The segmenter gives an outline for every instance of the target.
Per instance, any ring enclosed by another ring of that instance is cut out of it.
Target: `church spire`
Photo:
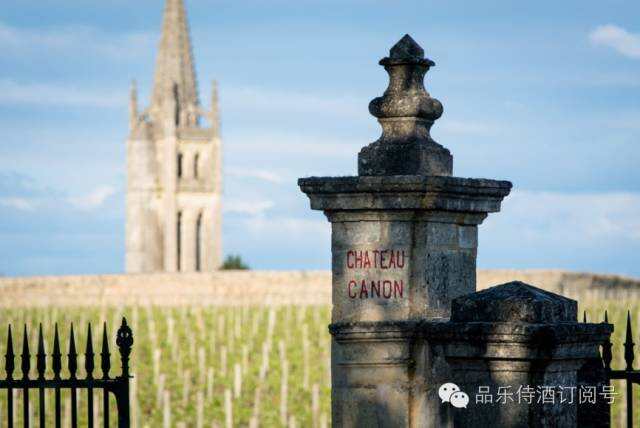
[[[138,121],[138,104],[137,89],[137,85],[135,80],[131,81],[130,96],[129,114],[130,118],[130,130],[134,130]]]
[[[220,122],[219,111],[218,89],[218,85],[216,80],[212,81],[211,106],[210,117],[211,127],[214,135],[219,135]]]
[[[166,0],[161,39],[158,52],[150,110],[153,115],[174,115],[176,111],[168,111],[169,106],[175,106],[180,113],[176,115],[177,125],[188,125],[192,126],[197,124],[198,98],[197,84],[194,67],[188,24],[183,0]]]

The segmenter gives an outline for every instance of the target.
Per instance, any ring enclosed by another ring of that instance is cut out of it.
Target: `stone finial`
[[[403,175],[451,175],[453,159],[449,151],[431,138],[430,129],[434,122],[442,115],[443,109],[442,105],[438,100],[431,97],[424,87],[424,75],[435,63],[424,56],[424,50],[408,35],[406,35],[390,49],[390,55],[379,62],[389,74],[389,85],[383,96],[375,98],[369,105],[369,112],[377,118],[382,127],[382,136],[375,142],[365,147],[360,151],[358,159],[358,171],[360,176]]]
[[[518,322],[546,324],[564,322],[577,322],[577,301],[540,289],[519,281],[514,281],[508,283],[492,287],[482,291],[458,297],[452,301],[452,312],[451,321],[456,322]]]

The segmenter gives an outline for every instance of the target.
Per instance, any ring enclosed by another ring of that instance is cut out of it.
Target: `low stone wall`
[[[141,304],[164,305],[281,305],[285,304],[304,305],[331,304],[331,275],[329,271],[223,271],[214,273],[99,275],[71,276],[13,277],[0,278],[0,307],[119,305]],[[580,299],[603,298],[615,299],[640,297],[640,280],[616,276],[569,272],[556,270],[478,270],[477,281],[479,289],[515,280],[519,280],[553,292]]]
[[[0,278],[0,306],[41,306],[54,305],[67,306],[141,304],[164,305],[270,305],[289,304],[302,305],[325,304],[331,302],[330,271],[223,271],[214,273],[100,275],[88,276],[67,276]]]
[[[482,289],[514,280],[518,280],[555,293],[578,300],[601,299],[631,299],[640,298],[640,279],[626,277],[615,275],[608,275],[557,270],[479,270],[477,277],[477,289]]]

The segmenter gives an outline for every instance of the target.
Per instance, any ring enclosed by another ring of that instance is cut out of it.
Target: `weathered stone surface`
[[[457,194],[506,196],[513,185],[509,182],[500,180],[454,177],[405,175],[395,175],[397,176],[369,177],[346,176],[342,177],[316,177],[302,178],[297,181],[299,185],[305,193],[309,191],[327,193],[351,193],[370,192],[439,191]]]
[[[419,125],[425,125],[429,122],[420,123],[400,118],[396,120],[388,119],[384,121],[386,137],[396,139],[396,141],[382,143],[377,141],[361,149],[358,161],[358,173],[362,176],[396,175],[415,174],[442,176],[452,175],[453,165],[453,158],[448,149],[433,141],[427,143],[423,142],[427,137],[424,129]],[[398,141],[401,135],[412,134],[408,141]]]
[[[377,117],[383,129],[382,136],[377,141],[362,149],[358,157],[358,173],[362,176],[391,175],[452,175],[453,159],[449,151],[431,138],[430,129],[436,119],[442,115],[443,109],[442,104],[425,90],[423,81],[426,73],[435,63],[424,56],[424,51],[409,35],[405,35],[398,43],[391,48],[389,57],[383,58],[380,62],[389,74],[389,85],[383,96],[373,99],[369,106],[370,113]]]
[[[331,212],[327,215],[332,223],[332,281],[333,321],[363,321],[417,319],[424,317],[449,317],[451,299],[475,291],[476,225],[484,216],[447,212],[427,211],[416,213],[390,210],[386,211],[349,211]]]
[[[412,222],[397,220],[391,218],[383,221],[342,221],[333,223],[332,242],[333,287],[332,294],[333,307],[332,320],[352,320],[408,319],[411,315],[412,300],[410,287],[413,267],[411,252],[413,237]]]
[[[425,426],[423,422],[416,424],[411,415],[412,411],[414,353],[412,341],[418,330],[418,323],[414,322],[382,322],[333,323],[329,326],[333,337],[332,348],[332,418],[333,426],[349,427],[380,427]]]
[[[318,177],[302,178],[297,181],[301,190],[309,196],[312,209],[325,210],[441,210],[460,212],[479,213],[496,212],[500,210],[500,203],[510,192],[512,184],[506,181],[452,177],[418,176],[408,176],[362,177]]]
[[[577,318],[577,301],[532,286],[519,281],[514,281],[500,285],[475,293],[456,298],[452,303],[452,321],[457,322],[467,321],[494,322],[552,323],[565,322],[575,322]]]
[[[601,323],[597,324],[573,322],[569,323],[548,324],[483,322],[434,322],[428,320],[423,323],[422,335],[429,341],[441,343],[447,343],[448,352],[453,356],[471,355],[477,357],[520,359],[526,357],[533,359],[545,359],[550,357],[567,358],[567,349],[556,348],[559,345],[572,345],[571,352],[575,356],[587,357],[597,355],[598,350],[592,347],[592,343],[600,343],[612,329],[612,325]],[[510,346],[503,346],[508,342]]]
[[[500,390],[515,394],[518,389],[531,387],[535,390],[544,387],[579,389],[581,385],[601,387],[605,381],[598,347],[612,332],[612,325],[579,323],[576,319],[575,301],[553,294],[523,283],[513,282],[454,299],[451,321],[442,323],[426,322],[422,324],[422,335],[430,346],[439,350],[450,370],[450,379],[472,398],[467,409],[453,414],[453,426],[555,427],[608,426],[607,407],[602,403],[578,405],[578,400],[560,403],[556,394],[553,402],[535,399],[530,402],[515,399],[507,403],[485,402],[472,399],[480,392],[480,387],[485,388],[494,396]]]
[[[332,223],[333,295],[333,321],[409,319],[420,317],[448,317],[451,299],[475,291],[475,267],[478,226],[489,212],[499,211],[501,201],[510,191],[511,183],[503,181],[429,176],[392,176],[388,177],[364,177],[308,178],[299,180],[300,187],[310,197],[312,209],[323,209]],[[401,266],[378,266],[373,259],[371,265],[349,266],[349,259],[354,253],[371,255],[389,251],[401,254],[406,262]]]
[[[531,404],[518,402],[481,404],[475,401],[479,386],[487,386],[494,395],[499,387],[514,393],[518,386],[602,386],[603,373],[597,346],[612,332],[612,325],[571,322],[553,323],[535,323],[455,322],[439,320],[391,321],[335,323],[329,326],[333,336],[332,371],[334,399],[334,413],[342,423],[337,426],[492,427],[557,427],[606,426],[606,407],[571,404],[557,405],[537,403],[535,398]],[[467,409],[457,409],[438,398],[438,387],[447,382],[454,382],[471,397]]]

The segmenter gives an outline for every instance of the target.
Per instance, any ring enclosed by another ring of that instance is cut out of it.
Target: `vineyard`
[[[25,323],[30,332],[37,332],[39,323],[43,324],[46,352],[50,355],[54,324],[59,324],[62,353],[66,353],[69,336],[68,327],[72,322],[76,327],[75,339],[81,354],[79,364],[81,377],[87,322],[94,326],[93,336],[100,338],[104,321],[111,328],[119,325],[122,316],[126,316],[133,330],[135,339],[131,361],[133,375],[131,395],[132,422],[134,427],[211,427],[252,426],[325,427],[330,425],[330,337],[327,330],[330,314],[329,306],[227,307],[186,306],[170,308],[164,307],[133,306],[124,308],[66,309],[14,309],[1,311],[0,325],[13,325],[15,346],[22,350],[22,327]],[[612,341],[614,346],[614,367],[624,367],[622,345],[627,308],[634,314],[639,312],[639,303],[628,308],[614,301],[592,301],[582,305],[590,321],[601,321],[606,308],[616,328]],[[622,383],[614,383],[617,394],[612,410],[614,425],[622,424],[624,412],[624,389]],[[70,426],[70,397],[63,391],[63,426]],[[86,420],[86,397],[79,393],[80,427]],[[113,342],[111,345],[112,370],[118,374],[120,366]],[[0,396],[0,421],[6,411],[6,393]],[[97,422],[101,421],[99,400],[94,400],[93,411]],[[29,419],[38,420],[38,405],[29,411]],[[30,334],[30,349],[37,349],[37,335]],[[15,391],[14,407],[21,406],[21,391]],[[52,406],[47,405],[47,422],[53,421]],[[640,332],[640,319],[634,319],[635,334]],[[15,411],[17,424],[21,424],[21,411]],[[6,331],[0,337],[6,343]],[[113,338],[113,331],[108,331],[108,337]]]

